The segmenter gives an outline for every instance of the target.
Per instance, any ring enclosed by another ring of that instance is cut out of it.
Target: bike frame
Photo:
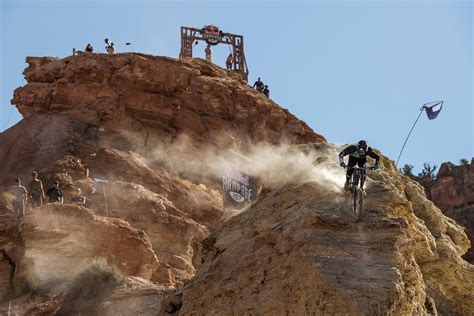
[[[362,177],[366,176],[365,175],[366,167],[363,167],[355,166],[351,168],[355,169],[354,170],[352,177],[352,185],[355,189],[355,187],[359,187],[362,189],[363,189],[361,185],[362,183]]]

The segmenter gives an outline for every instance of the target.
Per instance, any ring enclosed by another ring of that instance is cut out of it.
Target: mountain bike
[[[364,176],[365,178],[366,167],[355,166],[351,168],[355,169],[354,170],[348,191],[351,193],[352,197],[353,210],[356,217],[356,222],[360,220],[363,208],[363,199],[365,192],[362,186],[362,180]],[[373,166],[368,169],[374,170]]]

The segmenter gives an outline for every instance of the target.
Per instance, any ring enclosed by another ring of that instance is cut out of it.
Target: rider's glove
[[[379,169],[379,165],[377,164],[376,163],[373,167],[373,170],[378,170]]]
[[[346,168],[346,164],[343,162],[341,162],[340,165],[342,168]]]

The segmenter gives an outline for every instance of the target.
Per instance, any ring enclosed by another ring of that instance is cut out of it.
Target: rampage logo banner
[[[249,176],[242,172],[238,170],[234,169],[230,169],[224,177],[223,175],[223,189],[225,193],[225,197],[226,204],[230,204],[232,205],[252,202],[252,195],[251,180]]]

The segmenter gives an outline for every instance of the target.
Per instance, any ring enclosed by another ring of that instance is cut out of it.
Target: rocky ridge
[[[68,290],[94,260],[100,259],[117,268],[123,280],[94,302],[97,315],[136,314],[305,314],[469,314],[474,308],[474,268],[460,257],[471,247],[463,229],[443,214],[425,195],[421,186],[398,172],[391,160],[382,157],[382,171],[369,173],[365,213],[362,221],[355,224],[347,196],[340,190],[344,175],[334,161],[338,149],[287,111],[253,90],[236,75],[200,59],[183,61],[140,54],[92,54],[62,58],[28,58],[29,67],[24,72],[28,84],[16,90],[12,101],[25,117],[21,122],[0,135],[0,160],[7,162],[0,167],[0,184],[6,187],[16,175],[26,181],[32,169],[37,169],[45,182],[58,177],[65,188],[80,187],[89,199],[85,208],[70,205],[48,206],[29,212],[21,223],[8,213],[0,216],[0,275],[10,282],[0,283],[2,296],[0,314],[10,309],[19,314],[60,314],[68,302]],[[231,212],[222,206],[219,176],[227,165],[223,161],[240,164],[234,153],[241,153],[249,157],[265,157],[252,174],[262,179],[263,189],[258,200],[245,210]],[[106,191],[91,194],[95,178],[107,179]],[[0,209],[9,210],[9,199],[4,198]]]

